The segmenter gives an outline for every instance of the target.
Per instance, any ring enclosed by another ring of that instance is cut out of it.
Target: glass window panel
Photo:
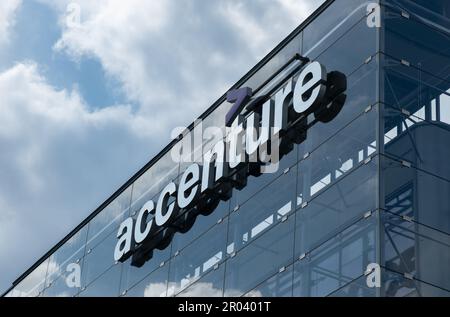
[[[436,27],[436,25],[429,26],[425,23],[430,23],[423,19],[418,19],[414,17],[407,19],[403,17],[400,10],[387,8],[385,14],[390,17],[384,20],[385,35],[384,38],[385,53],[398,59],[407,60],[410,64],[444,79],[449,79],[450,61],[450,36],[448,32],[448,28]]]
[[[334,39],[335,41],[332,45],[322,52],[313,52],[306,56],[313,60],[317,60],[325,66],[328,71],[339,71],[347,75],[351,74],[353,72],[360,66],[367,61],[369,57],[374,56],[377,51],[377,28],[368,28],[366,19],[364,18],[339,39]],[[359,45],[353,45],[356,41]]]
[[[126,297],[165,297],[167,292],[167,287],[169,267],[168,263],[163,266],[150,274],[143,280],[126,292]]]
[[[50,284],[50,286],[44,290],[43,296],[48,297],[72,297],[76,295],[81,289],[81,284],[76,285],[76,280],[71,278],[74,277],[66,273],[60,276]],[[78,274],[74,271],[71,271],[75,274]],[[81,279],[78,280],[81,281]],[[80,272],[82,271],[77,271]]]
[[[450,273],[448,270],[450,263],[450,235],[412,221],[406,220],[405,218],[385,212],[382,212],[382,233],[384,237],[382,243],[382,252],[383,266],[390,270],[401,273],[441,288],[450,289]]]
[[[227,220],[215,226],[208,231],[182,250],[170,261],[170,270],[168,296],[176,294],[187,287],[209,271],[213,270],[215,266],[225,259],[226,252]]]
[[[449,19],[450,15],[450,4],[448,1],[436,0],[381,0],[381,3],[387,7],[391,7],[397,10],[401,9],[407,12],[415,19],[438,30],[445,30],[450,27],[450,23]]]
[[[406,65],[399,60],[394,59],[381,54],[382,60],[382,71],[384,90],[382,96],[382,101],[394,109],[400,110],[405,109],[412,115],[423,120],[432,120],[444,122],[447,120],[447,113],[450,106],[448,102],[450,87],[450,81],[435,76],[418,68]],[[435,106],[435,119],[432,119],[431,112],[432,103]],[[438,118],[442,113],[442,118]]]
[[[297,146],[294,146],[294,149],[287,155],[282,158],[279,163],[278,169],[276,172],[264,173],[257,177],[252,176],[248,176],[246,187],[241,190],[233,189],[233,194],[231,200],[231,209],[235,208],[236,206],[244,204],[247,200],[258,192],[285,172],[287,168],[291,168],[296,164],[297,160]]]
[[[36,297],[40,295],[43,290],[45,286],[45,282],[49,260],[48,259],[43,262],[33,271],[28,275],[17,285],[14,288],[7,296],[14,297]]]
[[[355,23],[365,16],[367,11],[366,9],[370,1],[352,0],[340,0],[338,1],[334,1],[326,10],[312,21],[304,30],[303,47],[303,51],[306,55],[310,54],[312,50],[318,50],[318,47],[327,47],[343,34],[347,32]]]
[[[225,284],[225,296],[239,296],[248,292],[280,270],[283,266],[287,266],[292,263],[293,258],[294,236],[294,217],[290,216],[288,220],[277,225],[263,235],[256,239],[238,252],[227,261]]]
[[[50,256],[48,268],[48,272],[46,281],[46,285],[49,286],[54,280],[58,279],[61,275],[65,276],[70,265],[77,264],[81,266],[82,264],[82,259],[84,255],[86,242],[87,232],[87,226],[85,226],[72,237]]]
[[[383,111],[383,116],[385,120],[384,152],[388,155],[394,158],[407,161],[414,166],[420,169],[446,179],[450,180],[450,167],[447,163],[446,159],[449,146],[450,126],[443,123],[432,123],[385,105]],[[428,141],[433,139],[433,143]]]
[[[369,211],[374,211],[376,208],[376,192],[378,187],[377,174],[378,170],[375,158],[369,163],[360,167],[340,180],[308,203],[306,207],[297,211],[296,216],[296,256],[306,253],[337,234],[349,225],[360,219]]]
[[[174,237],[172,243],[172,253],[179,251],[185,247],[198,237],[206,232],[210,228],[218,223],[221,219],[223,220],[227,215],[228,217],[230,203],[221,201],[213,213],[207,216],[199,215],[197,217],[194,225],[188,232],[184,233],[177,232]]]
[[[251,291],[243,295],[246,297],[292,297],[292,291],[293,271],[292,265],[282,270],[282,272],[276,274],[264,282],[259,285]]]
[[[131,265],[132,257],[123,263],[122,279],[121,284],[121,293],[129,289],[134,285],[143,279],[149,274],[164,265],[168,266],[167,262],[170,258],[171,250],[170,246],[163,250],[159,250],[157,249],[153,250],[153,254],[152,258],[147,261],[142,267],[136,267]]]
[[[370,288],[367,283],[367,276],[363,275],[363,276],[359,277],[330,294],[327,296],[332,297],[377,297],[377,287]]]
[[[384,189],[384,198],[385,196],[384,208],[392,213],[411,218],[422,224],[436,229],[446,233],[450,233],[450,197],[448,193],[450,192],[450,182],[412,167],[411,168],[397,161],[382,156],[381,179]]]
[[[83,265],[82,277],[84,286],[89,284],[100,275],[108,269],[115,264],[114,259],[114,251],[117,241],[116,232],[112,232],[108,237],[95,247],[86,251],[86,254]]]
[[[376,75],[378,64],[375,59],[369,63],[363,65],[353,73],[347,77],[348,84],[348,88],[346,92],[347,98],[345,103],[341,111],[331,122],[325,123],[319,122],[307,130],[307,137],[305,141],[299,145],[299,158],[303,158],[305,154],[312,151],[325,141],[337,133],[341,129],[364,112],[369,105],[374,105],[377,99],[376,95],[377,79]]]
[[[308,201],[314,196],[320,193],[354,169],[365,162],[369,157],[373,156],[377,149],[376,142],[376,132],[377,112],[376,107],[367,113],[362,114],[359,118],[355,120],[314,151],[309,156],[299,163],[298,170],[298,180],[297,191],[298,193],[297,204],[301,205]]]
[[[240,207],[238,211],[231,214],[227,248],[228,253],[235,252],[250,243],[255,239],[267,232],[282,221],[283,218],[293,213],[295,209],[296,168],[292,168],[288,173],[283,175],[266,187]]]
[[[195,126],[192,130],[183,132],[183,139],[174,146],[171,151],[174,151],[181,161],[180,166],[179,174],[181,174],[193,163],[203,164],[203,155],[213,147],[218,142],[224,138],[226,133],[225,128],[225,118],[232,105],[226,101],[223,101],[215,110],[202,120],[197,120],[194,122]]]
[[[209,128],[220,128],[223,134],[224,132],[225,134],[225,120],[227,112],[230,110],[232,105],[228,102],[224,101],[210,114],[202,121],[202,125],[203,137],[207,136],[208,135],[204,132],[208,132]],[[208,141],[208,140],[205,140],[206,146],[207,148]]]
[[[405,66],[399,66],[397,62],[393,63],[388,58],[385,63],[392,66],[385,68],[385,90],[384,97],[388,104],[384,105],[382,109],[383,113],[385,135],[384,140],[384,152],[396,158],[409,161],[413,166],[450,180],[450,168],[445,159],[450,142],[448,137],[450,133],[450,126],[445,122],[446,112],[450,107],[450,103],[446,102],[448,96],[440,89],[448,89],[449,83],[431,76],[422,76],[423,80],[418,80],[418,75],[410,72],[409,68]],[[433,106],[436,120],[432,122]],[[429,142],[430,138],[434,142]]]
[[[361,220],[346,229],[311,252],[304,259],[297,261],[294,265],[294,296],[306,297],[311,296],[315,297],[328,295],[346,285],[350,282],[363,275],[370,263],[375,263],[376,246],[375,244],[376,222],[376,217],[372,216],[370,218]]]
[[[450,292],[423,282],[422,281],[407,279],[404,275],[394,272],[388,270],[382,269],[381,273],[382,281],[382,296],[389,297],[450,297]]]
[[[221,264],[218,268],[208,273],[200,279],[193,284],[177,295],[177,297],[223,297],[224,271],[225,265]]]
[[[255,90],[290,60],[296,54],[301,53],[302,33],[297,35],[283,48],[263,66],[250,78],[246,82],[241,85],[241,87],[249,87]]]
[[[120,224],[129,214],[129,210],[131,198],[131,187],[129,187],[112,202],[106,207],[94,218],[89,222],[88,231],[88,248],[91,248],[108,236],[112,232],[117,230]]]
[[[119,289],[121,269],[121,265],[115,265],[99,277],[92,283],[83,291],[78,295],[81,297],[117,297],[119,294]]]
[[[154,249],[150,258],[144,263],[142,267],[136,267],[131,265],[132,259],[131,257],[124,263],[124,267],[122,276],[121,287],[121,292],[125,291],[135,284],[141,280],[146,276],[158,268],[165,262],[166,262],[170,259],[172,248],[172,244],[171,244],[163,250]],[[137,219],[137,210],[131,215],[133,219]],[[147,218],[147,222],[151,221],[154,217],[154,214]],[[158,198],[157,196],[154,200],[155,204]]]
[[[164,155],[152,166],[133,184],[133,188],[131,209],[132,213],[138,212],[143,205],[149,200],[154,198],[169,182],[175,180],[178,175],[179,163],[173,161],[171,151],[170,151]]]

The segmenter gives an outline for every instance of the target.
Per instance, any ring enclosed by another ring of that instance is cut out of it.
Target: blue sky
[[[15,279],[97,207],[168,142],[172,128],[189,124],[310,14],[323,1],[319,0],[128,0],[77,1],[55,0],[2,0],[0,4],[0,252],[0,291],[8,288]],[[79,24],[69,9],[74,2],[80,10]]]

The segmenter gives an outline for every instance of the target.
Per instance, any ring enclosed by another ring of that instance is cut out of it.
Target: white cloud
[[[179,124],[188,124],[207,107],[297,25],[308,16],[319,1],[304,1],[282,0],[271,1],[261,0],[246,1],[242,0],[190,1],[163,0],[159,1],[134,0],[125,2],[120,0],[107,0],[100,3],[86,0],[77,1],[81,9],[81,25],[77,27],[66,27],[64,15],[67,2],[62,1],[40,0],[51,4],[60,11],[64,33],[54,47],[58,52],[65,52],[76,60],[86,56],[98,58],[108,74],[118,79],[128,97],[139,104],[139,112],[144,116],[152,116],[159,125],[154,127],[154,132],[160,134]]]
[[[32,63],[21,63],[0,74],[0,94],[2,98],[0,105],[0,167],[0,206],[1,210],[0,225],[0,248],[3,259],[14,259],[14,261],[2,261],[2,271],[13,275],[8,278],[14,278],[45,252],[84,218],[147,160],[146,156],[156,144],[146,137],[145,128],[151,124],[142,124],[146,119],[136,117],[131,111],[131,107],[124,105],[113,106],[91,113],[77,91],[57,90],[48,84],[40,74],[36,65]]]
[[[16,10],[20,7],[22,0],[7,0],[0,2],[0,45],[5,43],[9,40],[10,28],[14,25],[15,21]]]
[[[199,297],[221,297],[223,293],[222,288],[216,288],[213,283],[209,282],[203,282],[199,281],[191,285],[175,296],[182,297],[188,297],[192,298]],[[169,289],[169,296],[174,296],[173,291],[180,288],[180,283],[170,282],[168,286],[165,282],[157,282],[151,281],[145,286],[144,293],[144,297],[161,297],[166,296],[166,290]],[[241,290],[231,289],[227,290],[227,297],[237,297],[242,295],[243,291]],[[262,297],[262,293],[259,291],[252,290],[244,296],[249,297]]]

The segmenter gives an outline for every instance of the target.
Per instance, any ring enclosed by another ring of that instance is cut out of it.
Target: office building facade
[[[229,196],[217,201],[213,208],[189,219],[190,223],[176,228],[172,238],[146,252],[149,258],[136,266],[134,253],[115,261],[114,255],[124,223],[129,217],[136,223],[143,206],[151,200],[157,201],[167,183],[179,184],[190,163],[173,161],[172,150],[184,140],[176,139],[81,224],[14,283],[6,296],[251,296],[450,296],[450,166],[445,153],[450,152],[450,52],[450,2],[441,0],[333,0],[325,3],[231,89],[249,87],[257,96],[268,95],[273,98],[301,75],[306,59],[319,62],[327,71],[343,73],[346,79],[345,102],[332,119],[319,121],[309,126],[283,156],[275,172],[249,175],[243,184],[233,186]],[[231,105],[225,94],[201,116],[201,132],[210,127],[224,128]],[[194,156],[201,156],[212,147],[206,142]],[[193,133],[186,133],[183,138],[191,138]]]

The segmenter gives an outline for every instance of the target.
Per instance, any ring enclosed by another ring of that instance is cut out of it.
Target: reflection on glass
[[[131,258],[124,262],[123,267],[121,285],[121,293],[128,290],[134,285],[143,279],[148,275],[157,269],[164,266],[169,266],[165,263],[170,259],[171,247],[168,247],[163,250],[159,250],[157,249],[153,250],[153,254],[152,258],[145,263],[142,267],[136,267],[131,265]]]
[[[133,185],[132,201],[131,206],[131,213],[137,213],[140,209],[147,201],[152,199],[171,181],[177,178],[179,170],[179,163],[173,160],[171,151],[170,151],[164,155],[141,176],[137,179]]]
[[[309,202],[307,206],[297,211],[296,218],[296,256],[306,253],[337,234],[350,224],[363,217],[369,212],[376,210],[376,202],[377,178],[377,166],[375,158],[369,163],[360,167],[342,179]]]
[[[112,232],[117,230],[122,220],[123,220],[129,215],[129,211],[131,196],[131,187],[129,187],[112,202],[90,221],[88,227],[88,248],[91,248],[101,241]]]
[[[450,275],[448,272],[448,266],[450,263],[450,235],[441,232],[413,221],[407,218],[383,212],[382,217],[383,249],[383,264],[387,269],[404,274],[408,276],[441,288],[450,289]]]
[[[443,79],[449,79],[450,61],[450,36],[448,30],[448,18],[446,27],[439,26],[436,22],[445,20],[443,19],[433,19],[432,21],[422,18],[413,17],[406,19],[402,14],[402,10],[390,8],[386,8],[385,15],[390,17],[384,20],[385,35],[384,39],[385,53],[398,59],[403,59],[412,65],[437,76]]]
[[[92,249],[88,249],[86,252],[87,253],[84,260],[83,265],[82,277],[84,286],[90,283],[114,264],[114,249],[116,245],[117,241],[116,232],[112,232],[105,240]]]
[[[291,265],[259,285],[254,289],[244,295],[244,297],[292,297],[292,288],[293,270]]]
[[[208,231],[208,229],[215,225],[220,221],[221,221],[228,216],[230,203],[229,201],[225,202],[221,201],[218,206],[211,214],[206,216],[198,215],[194,224],[192,228],[188,232],[184,233],[177,232],[174,236],[172,243],[172,254],[183,249],[194,240],[203,234]]]
[[[81,289],[81,283],[78,283],[77,280],[81,276],[77,276],[74,274],[80,274],[74,270],[63,274],[53,281],[51,283],[44,291],[43,296],[48,297],[72,297],[76,295]]]
[[[302,159],[306,154],[311,152],[324,142],[334,135],[352,121],[366,111],[369,105],[374,105],[377,99],[376,96],[377,78],[376,73],[378,65],[375,59],[369,63],[361,66],[347,78],[348,82],[348,88],[346,92],[347,98],[342,110],[331,122],[325,123],[319,122],[307,130],[307,137],[305,141],[298,146],[299,150],[298,158]]]
[[[300,162],[298,168],[298,179],[297,189],[298,193],[297,204],[300,206],[307,203],[310,199],[341,179],[345,175],[362,164],[364,164],[377,152],[376,135],[377,112],[375,108],[368,112],[362,115],[339,132]]]
[[[406,110],[405,114],[424,120],[441,122],[449,124],[449,120],[448,116],[450,83],[447,79],[442,79],[419,68],[405,65],[405,63],[381,54],[383,59],[382,66],[382,72],[384,84],[384,89],[382,97],[382,101],[394,110],[402,111]],[[408,127],[416,122],[404,122]]]
[[[193,284],[177,295],[177,297],[223,297],[223,289],[224,271],[225,265],[221,264],[218,268],[208,273]]]
[[[45,280],[49,261],[48,259],[43,262],[33,271],[20,282],[12,291],[8,293],[8,296],[15,297],[35,297],[39,296],[44,288],[45,284]]]
[[[301,48],[302,42],[302,32],[293,38],[286,46],[257,71],[254,75],[241,85],[241,87],[249,87],[255,90],[290,60],[296,54],[300,54],[302,50]]]
[[[243,205],[235,212],[230,215],[230,226],[228,235],[227,252],[230,254],[237,251],[255,239],[264,234],[282,221],[294,211],[295,207],[296,168],[292,168],[287,174],[283,175],[263,189]]]
[[[330,294],[327,296],[332,297],[377,297],[377,287],[369,287],[367,281],[369,277],[362,275]]]
[[[308,56],[315,50],[321,52],[320,47],[325,48],[342,36],[342,34],[346,33],[350,28],[367,14],[367,5],[372,1],[350,0],[342,0],[338,1],[335,1],[320,15],[313,20],[304,30],[303,49],[304,54]]]
[[[382,269],[381,274],[382,280],[381,295],[387,297],[450,297],[450,291],[445,290],[426,283],[421,281],[409,279],[402,274],[384,269]]]
[[[82,266],[82,259],[84,255],[87,235],[87,226],[85,226],[72,237],[65,243],[54,253],[50,257],[47,276],[46,281],[46,287],[50,286],[52,282],[60,278],[64,279],[68,277],[68,274],[73,271],[73,267],[77,265],[81,268]]]
[[[397,61],[387,58],[385,62],[384,72],[385,88],[383,96],[386,104],[382,107],[384,123],[384,152],[390,156],[407,161],[415,167],[445,178],[450,180],[450,168],[446,161],[447,153],[450,143],[449,139],[450,131],[449,119],[450,107],[448,92],[450,83],[406,66]]]
[[[195,282],[209,271],[216,269],[218,264],[225,259],[226,240],[228,219],[215,226],[208,231],[179,252],[175,254],[170,263],[170,270],[168,296],[173,296],[190,285]]]
[[[366,19],[362,19],[345,34],[335,42],[323,52],[313,51],[308,57],[321,63],[325,66],[328,71],[339,71],[347,75],[349,75],[370,58],[374,56],[377,52],[377,29],[375,28],[368,27]],[[354,45],[357,41],[358,45]]]
[[[121,269],[121,265],[115,265],[99,277],[79,294],[80,297],[115,297],[119,296],[119,289]]]
[[[306,255],[301,257],[299,261],[294,264],[294,296],[326,296],[363,275],[370,263],[375,263],[375,254],[376,247],[375,243],[376,221],[376,217],[372,216],[370,218],[360,220]]]
[[[450,191],[450,182],[441,178],[419,170],[411,166],[406,163],[382,157],[381,172],[381,179],[385,194],[384,208],[390,212],[403,217],[408,217],[422,224],[450,234],[450,215],[448,211],[450,208],[450,199],[448,194]]]
[[[129,290],[120,294],[125,295],[128,297],[165,297],[167,292],[167,286],[169,265],[165,264],[160,268],[155,271],[149,275],[143,280]]]
[[[282,271],[293,261],[294,231],[294,218],[292,215],[284,222],[279,223],[264,234],[247,245],[247,246],[236,253],[231,253],[230,258],[227,263],[225,282],[225,296],[239,296],[248,292],[277,272]]]
[[[397,11],[400,10],[404,10],[409,13],[412,18],[437,30],[444,31],[450,29],[450,23],[449,19],[450,15],[450,4],[448,1],[436,0],[413,0],[415,1],[407,0],[381,0],[382,4]]]

